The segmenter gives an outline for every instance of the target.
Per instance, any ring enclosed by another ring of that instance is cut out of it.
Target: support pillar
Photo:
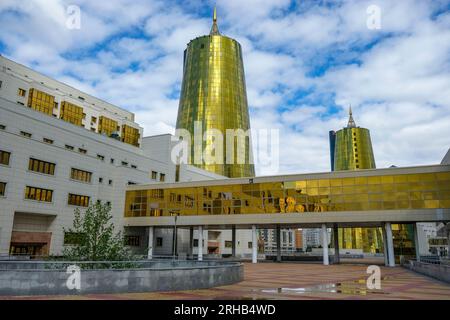
[[[384,260],[385,266],[388,266],[389,264],[388,257],[387,244],[386,229],[384,225],[383,225],[381,229],[382,229],[383,242],[384,256]]]
[[[276,256],[276,260],[277,262],[281,262],[282,261],[281,254],[281,229],[280,225],[277,225],[276,228],[276,251],[277,255]]]
[[[388,262],[388,266],[391,267],[395,267],[395,257],[394,252],[393,239],[391,223],[387,222],[385,224],[386,236],[387,246]]]
[[[203,228],[202,226],[198,226],[198,261],[202,261],[203,259]]]
[[[416,257],[416,261],[420,262],[420,255],[419,238],[417,224],[418,223],[413,223],[414,242]]]
[[[252,263],[257,263],[257,250],[258,246],[257,239],[256,227],[254,224],[252,227]]]
[[[189,255],[192,259],[193,257],[193,250],[194,234],[194,228],[192,227],[190,227],[189,234]]]
[[[148,259],[152,259],[153,255],[153,251],[154,237],[154,227],[150,226],[149,228],[148,226],[148,246],[147,257]]]
[[[327,228],[326,224],[322,224],[322,238],[323,256],[323,264],[325,265],[329,265],[329,261],[328,242],[328,235]]]
[[[334,264],[338,264],[340,263],[339,246],[339,234],[338,225],[336,224],[334,224],[333,228],[334,246],[335,253],[334,256]]]
[[[173,239],[172,248],[172,254],[174,258],[176,257],[177,253],[177,228],[175,225],[172,230],[173,230],[173,237],[172,241]]]
[[[232,257],[235,258],[236,256],[236,227],[234,224],[232,227]]]

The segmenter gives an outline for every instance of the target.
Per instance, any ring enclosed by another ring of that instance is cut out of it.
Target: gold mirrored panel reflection
[[[254,170],[253,161],[250,154],[251,144],[249,136],[239,139],[229,136],[230,143],[227,143],[226,129],[240,129],[246,132],[250,127],[241,45],[233,39],[219,35],[210,35],[196,38],[189,43],[184,55],[184,66],[182,87],[176,128],[189,130],[191,137],[191,149],[189,157],[189,163],[212,172],[229,177],[249,177],[254,176]],[[216,142],[211,138],[195,145],[193,140],[195,122],[201,123],[203,132],[209,129],[219,130],[223,136],[222,141]],[[215,144],[223,146],[223,159],[222,163],[212,164],[195,161],[203,150],[213,150]],[[226,161],[227,145],[233,146],[233,150],[227,150],[234,156]]]
[[[269,214],[282,214],[312,212],[322,213],[336,211],[384,210],[411,209],[425,209],[450,208],[450,172],[407,174],[398,175],[345,178],[317,179],[297,181],[211,186],[203,186],[126,191],[125,217],[186,215]]]

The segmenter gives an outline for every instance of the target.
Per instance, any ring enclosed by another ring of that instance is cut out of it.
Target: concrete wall
[[[230,263],[204,262],[197,266],[191,262],[190,266],[180,267],[167,267],[167,263],[160,267],[156,265],[151,268],[116,270],[81,270],[81,290],[69,290],[66,283],[70,275],[64,270],[1,270],[0,275],[0,295],[69,295],[99,293],[116,293],[185,290],[208,288],[236,283],[243,280],[243,265],[239,263]]]
[[[414,261],[409,261],[409,264],[404,266],[411,270],[437,279],[445,282],[450,283],[450,265],[440,264],[433,264]]]

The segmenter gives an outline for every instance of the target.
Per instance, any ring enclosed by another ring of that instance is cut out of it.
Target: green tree
[[[75,217],[73,223],[73,227],[68,229],[64,229],[66,243],[70,243],[71,245],[65,246],[62,253],[65,259],[73,261],[116,261],[131,260],[131,255],[125,244],[124,239],[121,232],[114,233],[114,226],[112,222],[111,205],[98,202],[94,204],[90,204],[85,213],[81,213],[77,207],[74,212]]]

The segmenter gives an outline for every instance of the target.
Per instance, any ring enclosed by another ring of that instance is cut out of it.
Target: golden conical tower
[[[254,167],[252,157],[250,153],[251,147],[250,135],[241,140],[235,139],[227,141],[226,129],[240,129],[246,132],[250,129],[250,125],[241,45],[235,40],[220,34],[217,22],[217,13],[214,7],[213,22],[209,35],[202,36],[190,41],[184,53],[183,79],[176,128],[189,130],[192,139],[190,147],[189,163],[212,172],[229,177],[249,177],[254,176]],[[194,142],[195,130],[196,123],[201,125],[202,130],[200,138],[207,129],[216,129],[223,133],[223,158],[221,163],[206,163],[201,158],[202,152],[212,144],[211,140],[203,141],[200,146]],[[234,152],[233,157],[227,157],[227,142],[232,143]],[[240,161],[236,160],[238,151]]]

